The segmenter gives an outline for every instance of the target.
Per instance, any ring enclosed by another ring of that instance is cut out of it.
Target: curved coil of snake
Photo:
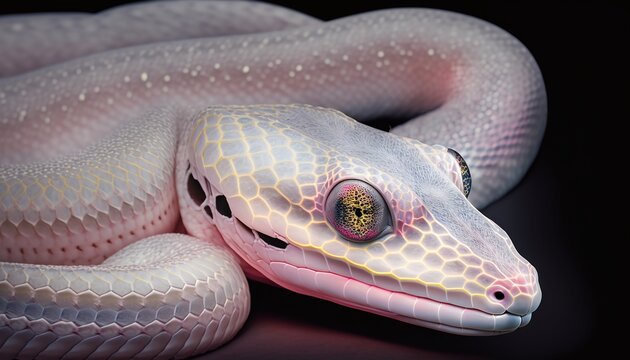
[[[299,292],[437,330],[466,335],[502,334],[526,325],[542,299],[536,271],[515,249],[507,233],[476,210],[503,195],[519,181],[536,155],[546,122],[546,96],[540,71],[527,49],[512,36],[485,21],[445,11],[421,9],[386,10],[325,22],[270,5],[242,2],[177,1],[125,6],[95,15],[66,14],[0,18],[0,73],[0,254],[0,353],[4,357],[186,357],[215,348],[236,335],[249,313],[249,293],[244,274]],[[348,117],[368,120],[386,115],[411,119],[387,132],[369,127]],[[172,234],[180,218],[188,235]]]

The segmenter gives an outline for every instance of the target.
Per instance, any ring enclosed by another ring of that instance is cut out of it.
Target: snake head
[[[535,268],[519,255],[507,234],[466,200],[467,184],[461,158],[443,146],[431,146],[374,129],[357,122],[337,111],[307,106],[216,107],[203,112],[189,127],[187,150],[191,175],[204,193],[203,200],[194,205],[210,214],[201,220],[216,226],[228,245],[242,258],[269,279],[291,290],[442,331],[468,335],[489,335],[509,332],[527,324],[542,298]]]

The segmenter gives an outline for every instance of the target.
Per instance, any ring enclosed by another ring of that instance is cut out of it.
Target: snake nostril
[[[494,298],[499,301],[501,301],[505,299],[505,293],[502,291],[495,291],[493,294]]]
[[[502,285],[497,284],[487,289],[487,296],[489,301],[496,303],[505,308],[511,303],[511,295],[509,291]]]

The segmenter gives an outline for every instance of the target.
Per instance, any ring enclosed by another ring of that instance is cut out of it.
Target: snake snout
[[[492,302],[500,304],[504,308],[506,312],[516,315],[524,316],[530,314],[536,310],[540,304],[542,295],[537,273],[534,267],[530,265],[526,270],[510,278],[495,281],[487,290],[487,296]]]

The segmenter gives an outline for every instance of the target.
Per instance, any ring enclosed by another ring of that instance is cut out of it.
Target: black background
[[[542,304],[529,325],[511,334],[486,338],[448,335],[358,311],[268,286],[252,283],[252,312],[244,328],[234,340],[205,358],[224,359],[338,359],[499,358],[562,358],[593,351],[597,339],[604,339],[613,331],[604,327],[603,318],[617,319],[624,326],[622,299],[614,299],[616,288],[609,285],[622,271],[612,259],[630,237],[622,217],[626,214],[612,210],[610,203],[626,204],[624,179],[620,171],[625,166],[621,126],[629,120],[624,106],[630,104],[627,54],[630,17],[628,11],[613,3],[562,3],[550,6],[527,2],[516,4],[500,1],[383,1],[375,2],[339,1],[333,5],[322,5],[323,2],[271,1],[323,19],[331,19],[381,8],[404,7],[428,7],[450,10],[475,16],[500,26],[521,40],[534,55],[543,73],[548,93],[549,112],[547,129],[538,158],[522,182],[505,197],[485,209],[484,213],[508,232],[520,253],[537,267],[543,291]],[[21,1],[0,3],[0,13],[59,11],[99,11],[125,1],[89,1],[79,5],[61,1],[49,2]],[[602,351],[610,348],[597,346]]]

